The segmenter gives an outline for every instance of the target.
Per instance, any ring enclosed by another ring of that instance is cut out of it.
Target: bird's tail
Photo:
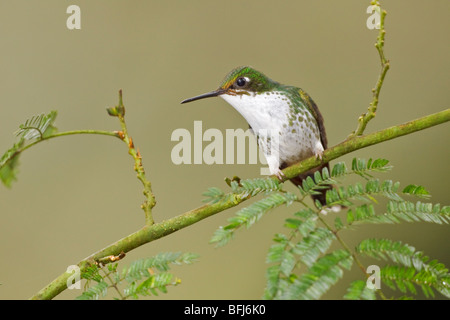
[[[314,168],[291,179],[289,180],[293,183],[298,186],[302,186],[302,181],[308,177],[308,176],[314,179],[314,173],[317,171],[322,172],[323,168],[325,168],[326,167],[329,171],[329,163],[326,163],[316,168]],[[325,188],[316,190],[321,193],[319,194],[315,194],[311,195],[311,196],[314,201],[317,200],[323,205],[326,205],[326,191],[331,189],[334,188],[330,185],[329,185]]]

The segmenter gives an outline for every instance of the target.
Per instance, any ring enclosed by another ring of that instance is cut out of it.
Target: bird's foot
[[[285,180],[286,177],[284,173],[279,168],[275,173],[275,174],[277,177],[281,182]]]
[[[323,159],[323,155],[324,151],[322,150],[320,151],[316,151],[315,154],[316,159],[319,159],[321,162]]]

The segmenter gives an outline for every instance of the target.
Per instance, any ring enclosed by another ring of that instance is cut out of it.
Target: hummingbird
[[[284,175],[281,170],[311,156],[315,156],[321,159],[323,152],[327,147],[327,139],[324,124],[324,120],[316,104],[306,92],[297,87],[282,84],[269,78],[262,73],[248,66],[242,66],[234,69],[228,73],[216,90],[187,99],[183,100],[182,104],[210,97],[221,97],[239,112],[248,123],[251,130],[256,137],[259,146],[266,158],[270,173],[282,180]],[[302,185],[302,181],[309,176],[313,176],[315,171],[330,167],[328,163],[324,163],[317,167],[290,179],[295,185]],[[312,195],[313,200],[318,200],[322,205],[326,203],[325,199],[326,189],[321,189],[319,194]]]

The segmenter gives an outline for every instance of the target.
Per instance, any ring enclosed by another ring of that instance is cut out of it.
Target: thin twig
[[[384,23],[387,12],[385,10],[381,10],[380,5],[378,1],[372,1],[372,4],[376,5],[380,15],[380,27],[379,32],[375,46],[379,54],[381,65],[381,70],[375,88],[372,89],[373,97],[372,101],[369,106],[367,112],[361,115],[358,119],[358,125],[355,131],[352,132],[347,139],[362,135],[369,121],[376,116],[376,113],[378,105],[380,92],[384,82],[385,76],[390,67],[390,63],[386,58],[384,52],[385,31],[384,27]]]
[[[114,288],[117,292],[122,300],[126,299],[125,298],[122,294],[120,290],[117,285],[117,284],[110,276],[110,272],[105,272],[102,267],[101,269],[105,275],[111,283],[111,285],[110,286]]]
[[[122,90],[119,91],[119,102],[118,106],[111,108],[106,109],[111,116],[117,116],[119,120],[122,130],[118,132],[119,137],[125,142],[128,147],[128,152],[134,160],[134,169],[137,174],[137,178],[140,180],[144,187],[143,195],[147,198],[141,206],[145,213],[145,217],[146,225],[150,225],[154,224],[154,221],[152,213],[152,209],[156,204],[156,200],[154,195],[152,191],[151,182],[147,179],[145,175],[145,171],[142,162],[142,158],[139,150],[135,148],[134,143],[130,135],[129,136],[125,120],[125,108],[123,104],[122,93]]]

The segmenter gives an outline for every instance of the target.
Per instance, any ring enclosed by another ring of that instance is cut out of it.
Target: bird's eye
[[[243,77],[241,77],[237,79],[235,83],[236,83],[236,86],[241,88],[245,86],[247,84],[247,80]]]

